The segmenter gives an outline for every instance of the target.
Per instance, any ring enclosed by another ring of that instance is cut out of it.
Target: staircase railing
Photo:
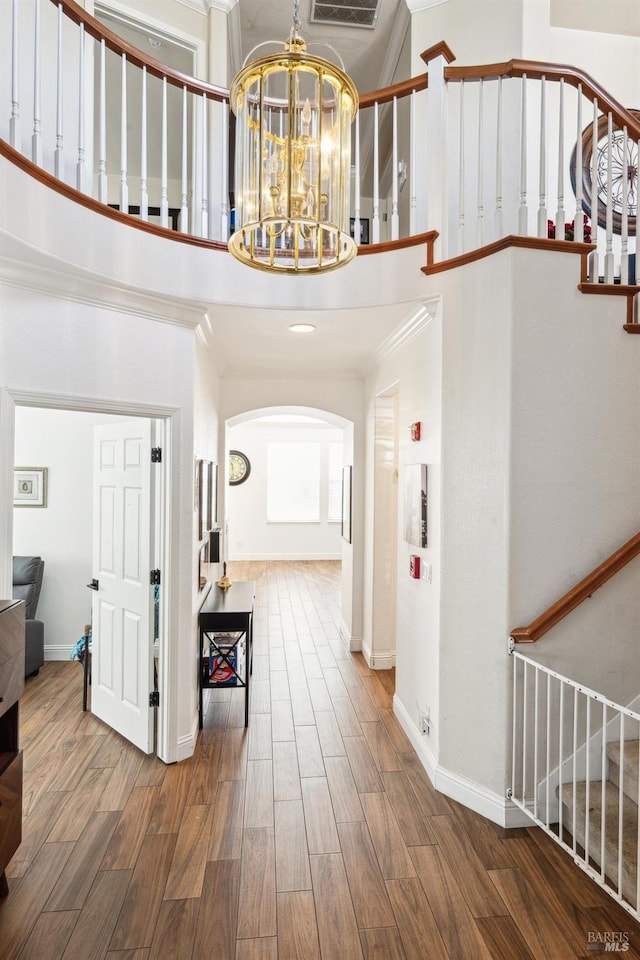
[[[514,660],[513,684],[511,800],[574,857],[575,862],[635,917],[640,920],[640,779],[639,764],[640,732],[640,696],[623,705],[582,683],[519,651],[516,644],[535,642],[640,554],[640,534],[635,535],[528,626],[511,630],[509,650]],[[585,668],[576,662],[576,675]]]
[[[428,72],[362,97],[353,142],[352,230],[360,245],[419,242],[427,231],[438,231],[434,260],[445,261],[510,235],[594,243],[588,271],[590,282],[634,284],[639,121],[585,73],[573,67],[519,60],[479,66],[450,66],[454,55],[444,43],[424,53]],[[174,70],[122,40],[72,0],[11,0],[11,26],[0,39],[0,149],[13,160],[2,141],[67,187],[151,226],[205,243],[225,244],[233,224],[233,170],[228,91]]]

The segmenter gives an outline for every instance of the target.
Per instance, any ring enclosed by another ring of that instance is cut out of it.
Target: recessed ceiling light
[[[315,324],[307,323],[294,323],[289,325],[289,331],[296,333],[309,333],[313,332],[316,328]]]

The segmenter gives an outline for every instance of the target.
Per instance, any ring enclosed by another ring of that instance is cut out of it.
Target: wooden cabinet
[[[0,896],[9,892],[5,873],[6,867],[22,841],[22,754],[19,748],[19,699],[24,689],[25,625],[25,607],[23,601],[0,601]]]

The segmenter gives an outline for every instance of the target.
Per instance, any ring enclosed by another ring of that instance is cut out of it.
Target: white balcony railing
[[[429,72],[361,98],[361,109],[354,127],[352,195],[353,233],[362,245],[422,239],[426,231],[437,231],[436,261],[460,256],[510,234],[596,244],[587,268],[591,282],[635,284],[638,143],[640,122],[582,71],[523,60],[468,68],[449,65],[453,57],[445,43],[423,55]],[[225,244],[233,225],[233,155],[227,90],[181,74],[126,43],[70,0],[0,0],[5,28],[0,37],[0,145],[12,160],[16,152],[57,180],[97,202],[159,227],[209,242]]]

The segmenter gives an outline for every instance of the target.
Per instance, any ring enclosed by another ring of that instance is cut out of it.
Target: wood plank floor
[[[27,685],[22,702],[22,741],[25,763],[24,840],[8,870],[10,893],[0,904],[0,960],[428,960],[572,960],[604,953],[604,935],[628,938],[627,957],[640,960],[640,927],[582,874],[554,843],[536,828],[506,832],[434,791],[392,712],[393,672],[371,672],[361,656],[347,653],[338,636],[339,564],[273,562],[231,565],[230,578],[257,580],[254,676],[249,729],[244,728],[243,691],[226,688],[205,693],[205,725],[192,759],[170,767],[143,755],[89,714],[82,714],[82,670],[76,663],[49,662]]]

